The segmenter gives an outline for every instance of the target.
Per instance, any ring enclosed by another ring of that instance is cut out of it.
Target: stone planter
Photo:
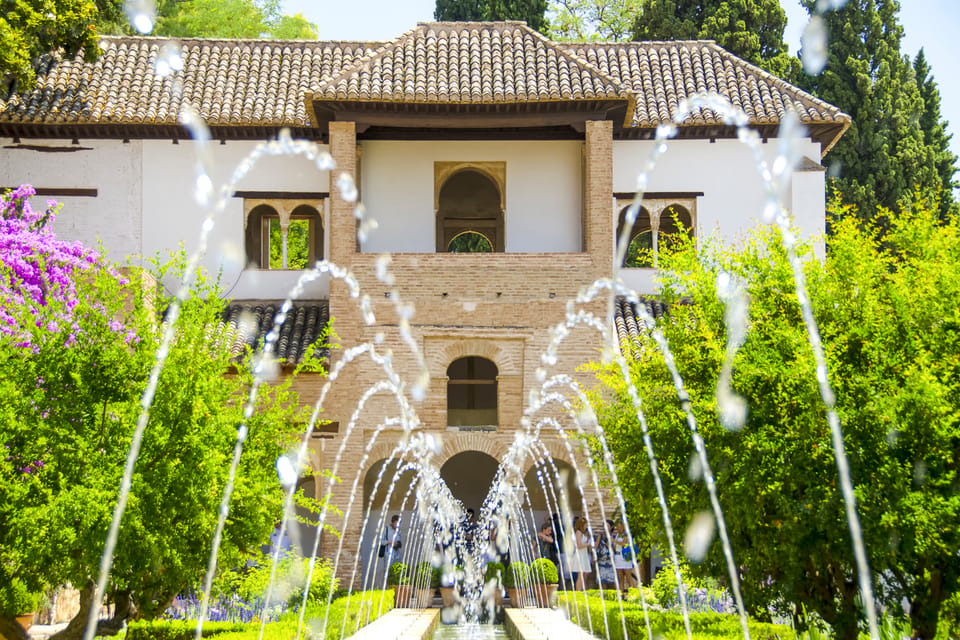
[[[414,599],[413,608],[423,609],[430,608],[433,599],[434,589],[430,588],[417,588],[414,593]]]
[[[25,631],[29,631],[33,623],[34,618],[35,614],[33,611],[28,613],[23,613],[15,616],[16,620]]]
[[[511,606],[514,608],[522,608],[526,606],[527,594],[527,590],[522,588],[507,588],[507,593],[511,602]]]
[[[442,601],[442,606],[445,608],[451,607],[456,604],[455,591],[454,587],[441,587],[440,590]]]
[[[548,584],[538,583],[533,585],[532,591],[535,599],[535,606],[541,608],[552,608],[554,597],[558,588],[558,584]]]
[[[411,585],[394,585],[393,587],[395,595],[395,608],[408,608],[410,604],[410,601],[413,589]]]

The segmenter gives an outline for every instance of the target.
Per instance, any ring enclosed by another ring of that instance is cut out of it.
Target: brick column
[[[355,204],[344,201],[336,186],[338,177],[345,172],[356,179],[357,160],[356,127],[354,122],[329,122],[329,144],[330,152],[336,164],[336,168],[330,175],[330,245],[328,254],[331,260],[341,266],[348,266],[351,257],[356,251],[356,226],[353,212]]]
[[[612,172],[612,135],[613,123],[609,121],[587,121],[585,133],[584,191],[584,248],[593,259],[596,272],[595,277],[608,276],[611,270],[613,258],[613,217],[611,211],[611,200],[613,191]]]

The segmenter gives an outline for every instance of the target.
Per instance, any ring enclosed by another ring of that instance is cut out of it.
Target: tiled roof
[[[289,312],[281,330],[274,352],[277,357],[289,364],[298,364],[302,358],[306,349],[319,339],[326,327],[329,320],[328,302],[324,301],[295,303]],[[238,356],[242,355],[248,346],[256,352],[261,350],[266,336],[272,329],[275,318],[283,303],[277,302],[251,301],[230,304],[224,312],[223,318],[233,334],[230,349],[231,355]],[[325,355],[325,350],[319,355]]]
[[[64,61],[48,55],[39,65],[36,89],[0,104],[0,120],[25,123],[175,125],[183,105],[193,105],[210,125],[297,127],[309,126],[303,98],[305,92],[374,50],[378,43],[253,40],[188,39],[179,41],[178,49],[183,61],[183,71],[163,77],[156,72],[158,60],[163,61],[168,39],[152,37],[104,37],[101,41],[102,54],[97,62],[87,63],[80,58]]]
[[[634,96],[619,83],[528,27],[522,22],[450,22],[444,23],[423,23],[317,86],[313,92],[314,99],[429,103],[504,103],[596,99],[629,100]]]
[[[633,122],[634,127],[654,127],[673,118],[680,100],[696,93],[712,92],[722,95],[749,116],[751,124],[777,124],[788,108],[794,110],[804,123],[846,123],[851,119],[837,108],[731,54],[712,41],[670,41],[664,42],[592,43],[574,43],[560,45],[620,82],[638,96]],[[685,124],[712,124],[720,122],[712,111],[706,110],[689,118]]]
[[[474,105],[562,104],[584,101],[624,104],[634,112],[626,116],[627,133],[646,131],[671,120],[681,99],[696,92],[717,91],[746,112],[755,126],[775,126],[788,107],[797,111],[815,138],[829,147],[850,123],[848,115],[729,53],[710,41],[618,43],[554,43],[519,22],[491,23],[422,23],[389,43],[253,40],[185,39],[172,47],[183,59],[183,70],[162,77],[156,66],[165,62],[169,40],[151,37],[103,37],[101,59],[93,63],[47,57],[40,62],[36,88],[0,101],[0,134],[15,135],[17,131],[67,131],[67,127],[107,128],[134,127],[134,135],[148,135],[152,128],[175,127],[181,107],[190,103],[211,126],[240,129],[289,127],[302,130],[313,126],[310,104],[342,102],[393,105]],[[722,125],[712,112],[702,110],[683,123],[691,128]]]
[[[645,323],[638,313],[636,304],[628,301],[626,297],[618,296],[615,301],[614,316],[614,321],[620,347],[624,354],[628,354],[633,345],[638,345],[641,332],[646,331]],[[650,317],[659,320],[666,314],[666,307],[658,300],[651,298],[641,298],[639,304],[643,304]]]

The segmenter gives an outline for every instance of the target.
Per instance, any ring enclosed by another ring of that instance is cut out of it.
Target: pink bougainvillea
[[[68,328],[75,329],[77,325],[72,314],[78,303],[76,280],[80,274],[95,267],[105,267],[98,253],[82,246],[80,242],[68,242],[57,239],[50,227],[61,205],[49,200],[45,211],[35,211],[28,200],[36,193],[31,185],[23,185],[18,188],[0,196],[0,335],[0,339],[7,337],[19,346],[27,347],[31,345],[30,331],[21,324],[28,318],[39,328],[52,333]]]

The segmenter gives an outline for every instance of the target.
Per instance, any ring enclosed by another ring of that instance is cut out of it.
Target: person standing
[[[385,527],[380,542],[380,553],[377,555],[383,559],[383,570],[385,578],[389,574],[389,570],[391,565],[400,560],[402,541],[401,533],[399,529],[399,524],[400,518],[399,514],[394,514],[391,518],[389,527]]]
[[[593,540],[587,529],[587,523],[586,519],[582,517],[578,517],[574,523],[575,552],[571,561],[572,571],[574,574],[574,589],[579,590],[585,590],[586,575],[592,572],[592,550]]]
[[[633,566],[635,562],[633,558],[632,550],[629,546],[629,541],[622,520],[617,520],[611,539],[613,553],[613,562],[617,575],[617,580],[620,588],[625,594],[630,587],[634,586],[633,581]]]

